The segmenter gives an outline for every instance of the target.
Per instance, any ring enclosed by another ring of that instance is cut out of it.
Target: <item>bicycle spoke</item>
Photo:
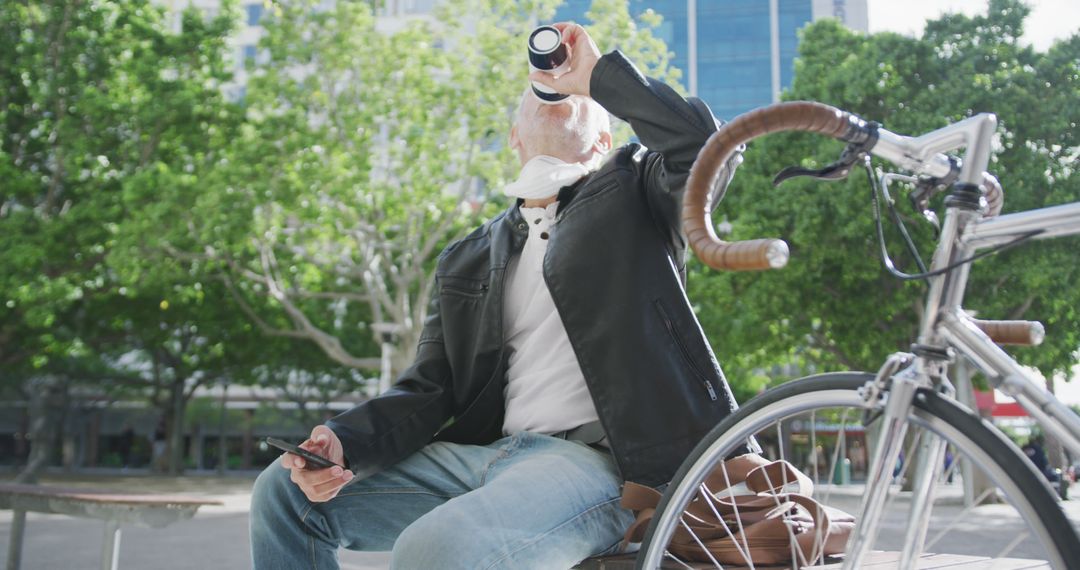
[[[967,517],[975,507],[979,505],[981,501],[992,493],[996,492],[996,489],[991,488],[986,490],[974,501],[972,505],[968,506],[953,518],[938,534],[936,538],[925,545],[926,550],[932,548],[939,540],[950,532],[962,522],[968,520]]]
[[[785,524],[785,529],[788,535],[790,549],[792,554],[791,559],[799,562],[802,567],[811,564],[811,561],[807,561],[805,556],[797,546],[797,540],[793,531],[791,525]],[[766,483],[770,489],[778,489],[777,485],[773,482],[769,473],[765,470]],[[774,503],[778,508],[782,506],[777,493],[770,493]],[[785,477],[780,488],[782,493],[788,483],[785,470]],[[798,506],[792,507],[797,510]]]
[[[680,518],[680,523],[690,535],[692,539],[696,542],[698,546],[709,558],[712,561],[716,568],[723,568],[708,549],[702,542],[685,521],[684,519]],[[745,553],[741,554],[749,561],[749,556]]]
[[[778,444],[777,446],[779,459],[782,460],[786,460],[784,449],[784,439],[781,421],[775,421],[776,431],[776,436]]]
[[[1025,532],[1020,534],[1005,546],[996,556],[998,558],[1004,558],[1010,553],[1024,540],[1030,536],[1031,533]]]
[[[669,552],[666,552],[664,556],[673,560],[685,568],[692,570],[696,570],[696,569]]]
[[[818,464],[820,459],[816,443],[816,409],[810,413],[810,447],[813,459],[811,463],[813,474],[812,479],[816,488],[820,483],[818,469]]]
[[[740,548],[738,538],[732,534],[731,530],[715,507],[712,501],[706,500],[717,519],[723,527],[743,558],[750,566],[751,570],[754,570],[753,562],[749,554],[750,547],[748,538],[745,533],[737,503],[735,499],[730,476],[725,462],[721,461],[720,466],[724,479],[725,488],[728,492],[731,499],[734,512],[734,517],[738,530],[738,537],[742,537],[744,548]],[[701,487],[706,488],[703,482]]]
[[[847,458],[847,446],[846,442],[847,424],[847,417],[851,410],[845,408],[842,412],[837,434],[837,443],[834,451],[829,472],[835,480],[836,469],[839,461],[840,449],[844,450],[843,456]],[[833,484],[826,486],[826,490],[823,502],[827,504],[830,498],[833,487]]]

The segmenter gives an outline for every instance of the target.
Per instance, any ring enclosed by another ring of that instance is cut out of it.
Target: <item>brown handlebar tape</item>
[[[772,105],[743,114],[724,125],[712,135],[701,150],[690,172],[682,213],[683,228],[691,247],[703,262],[716,269],[739,270],[756,270],[782,267],[786,261],[786,244],[776,238],[727,243],[717,237],[711,223],[712,206],[709,194],[720,169],[741,144],[770,133],[791,130],[813,132],[836,138],[847,134],[850,124],[850,114],[830,106],[814,102],[786,102]],[[784,254],[781,262],[779,253],[782,248]]]
[[[1035,321],[1003,320],[985,320],[973,319],[973,323],[997,344],[1029,346],[1035,346],[1041,344],[1045,335],[1045,330],[1041,322]]]
[[[712,206],[710,192],[722,167],[742,144],[764,135],[782,131],[797,131],[812,132],[839,139],[850,133],[851,125],[860,121],[854,115],[831,106],[815,102],[800,101],[773,104],[741,115],[724,125],[708,139],[691,168],[681,216],[684,231],[692,249],[704,263],[715,269],[742,271],[784,267],[787,260],[787,244],[778,239],[761,239],[738,242],[724,242],[719,239],[711,223]],[[1001,186],[993,176],[984,173],[983,186],[989,206],[986,216],[991,217],[1000,212],[1003,200]]]

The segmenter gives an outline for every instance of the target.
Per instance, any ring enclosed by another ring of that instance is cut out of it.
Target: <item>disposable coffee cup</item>
[[[561,32],[555,27],[548,25],[538,27],[531,32],[528,41],[530,71],[541,71],[554,76],[559,75],[566,71],[568,67],[568,47],[563,43]],[[560,93],[536,81],[531,81],[533,94],[544,104],[557,104],[566,99],[569,95]]]

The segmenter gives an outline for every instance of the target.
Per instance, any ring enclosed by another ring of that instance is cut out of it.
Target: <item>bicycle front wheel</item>
[[[897,463],[879,529],[872,529],[871,562],[896,562],[909,521],[912,494],[905,483],[919,452],[932,437],[946,442],[945,471],[935,475],[928,529],[920,548],[924,558],[940,562],[993,563],[994,567],[1039,567],[1038,560],[1054,568],[1075,568],[1080,556],[1080,538],[1044,479],[1004,435],[960,405],[929,390],[919,390],[908,419],[908,443],[904,447],[905,461]],[[868,468],[878,428],[872,408],[859,392],[874,376],[863,373],[832,373],[795,380],[757,396],[718,425],[689,455],[668,487],[645,534],[637,560],[637,568],[724,568],[717,560],[700,557],[695,562],[673,554],[668,546],[677,529],[694,534],[681,515],[689,502],[701,492],[719,496],[705,484],[706,477],[738,447],[755,437],[768,460],[784,459],[794,464],[814,479],[814,498],[825,505],[857,515],[863,493],[859,481]],[[790,567],[803,567],[806,561],[794,560]],[[843,562],[835,557],[824,562]],[[749,561],[737,565],[754,567]]]

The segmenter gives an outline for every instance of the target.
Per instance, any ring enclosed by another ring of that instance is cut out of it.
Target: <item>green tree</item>
[[[373,17],[369,2],[345,1],[323,10],[314,2],[272,3],[267,18],[268,32],[242,104],[231,104],[224,95],[231,79],[225,43],[239,14],[229,1],[215,18],[190,9],[178,21],[147,0],[47,2],[0,4],[0,34],[13,49],[0,52],[0,173],[6,183],[0,191],[0,386],[7,393],[49,393],[38,408],[61,408],[71,383],[89,384],[110,397],[144,396],[166,418],[174,461],[179,457],[184,408],[198,387],[215,381],[276,384],[300,399],[312,388],[323,398],[354,389],[365,380],[351,368],[378,368],[379,342],[371,323],[391,324],[398,368],[407,360],[425,311],[435,254],[450,240],[504,205],[492,192],[517,173],[516,160],[503,143],[526,78],[524,50],[510,50],[536,23],[552,19],[552,1],[452,0],[435,16],[392,29]],[[595,11],[607,34],[655,75],[662,75],[668,54],[642,33],[625,34],[626,2],[604,2]]]
[[[417,19],[391,30],[373,16],[369,3],[343,1],[323,10],[306,3],[275,3],[264,21],[268,32],[261,45],[263,63],[253,67],[245,101],[246,122],[230,148],[229,163],[203,179],[205,190],[191,207],[158,232],[163,246],[192,261],[219,268],[232,297],[266,335],[314,341],[334,362],[353,368],[376,370],[384,363],[377,355],[392,345],[392,369],[399,370],[410,362],[431,293],[435,257],[445,245],[506,204],[497,189],[517,175],[517,159],[504,144],[528,74],[523,39],[535,24],[551,20],[556,5],[552,1],[454,0],[441,7],[433,20]],[[670,55],[642,26],[641,34],[615,34],[616,23],[628,21],[626,2],[598,2],[594,13],[601,38],[610,29],[612,42],[663,76]]]
[[[208,19],[193,9],[181,14],[177,33],[164,10],[145,0],[116,2],[7,2],[0,5],[0,34],[7,48],[0,55],[0,176],[6,181],[0,191],[0,380],[9,390],[35,394],[43,382],[62,392],[76,382],[107,392],[127,385],[137,378],[117,363],[128,352],[144,349],[152,338],[168,345],[162,321],[144,318],[147,303],[156,309],[166,296],[199,284],[199,269],[150,258],[144,235],[156,231],[151,221],[174,196],[196,192],[199,173],[217,163],[215,150],[239,116],[222,96],[221,85],[230,78],[223,57],[235,14],[229,2],[219,17]],[[43,444],[29,475],[47,459],[51,437],[35,437]]]
[[[846,182],[792,181],[773,189],[769,179],[781,167],[794,164],[816,168],[837,158],[842,145],[808,135],[772,136],[753,143],[727,198],[716,215],[730,217],[736,239],[770,236],[783,237],[791,245],[791,262],[784,270],[751,274],[722,274],[696,267],[690,293],[736,387],[750,394],[769,381],[760,371],[775,372],[790,364],[801,370],[846,368],[875,370],[888,352],[906,349],[914,339],[925,286],[922,282],[902,282],[886,274],[878,257],[866,176],[857,170]],[[950,15],[928,23],[924,38],[914,39],[890,33],[861,35],[830,21],[817,22],[803,31],[793,87],[783,98],[817,100],[851,111],[901,134],[920,134],[980,112],[997,113],[1001,137],[990,166],[1006,190],[1005,212],[1080,200],[1080,177],[1076,173],[1080,116],[1080,38],[1074,35],[1041,54],[1019,43],[1027,8],[1016,0],[992,0],[987,16]],[[1025,245],[975,264],[966,305],[986,318],[1033,318],[1046,323],[1048,340],[1039,348],[1014,350],[1021,362],[1035,366],[1048,376],[1069,370],[1076,362],[1080,336],[1079,294],[1074,285],[1080,274],[1075,238]],[[909,207],[904,212],[926,257],[933,242],[933,233]],[[893,253],[907,272],[917,271],[894,240]]]
[[[653,31],[659,28],[663,21],[662,16],[651,9],[647,9],[636,16],[630,12],[630,0],[593,0],[586,14],[587,21],[583,23],[588,29],[603,54],[616,49],[628,55],[645,76],[661,80],[685,95],[685,90],[680,82],[682,71],[672,66],[674,57],[663,40],[653,35]],[[633,133],[628,124],[616,120],[613,124],[613,146],[617,147],[629,141]]]

